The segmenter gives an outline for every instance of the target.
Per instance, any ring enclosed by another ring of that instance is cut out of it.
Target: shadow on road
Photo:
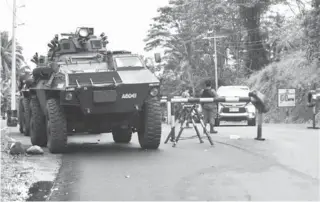
[[[126,153],[135,153],[133,154],[142,153],[153,153],[159,153],[163,151],[159,149],[157,150],[147,150],[141,149],[138,145],[132,144],[128,144],[108,143],[69,143],[68,146],[66,153],[68,154],[95,153],[105,153],[109,154],[122,153],[128,154]]]

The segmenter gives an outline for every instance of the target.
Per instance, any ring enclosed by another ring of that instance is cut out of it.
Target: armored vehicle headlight
[[[69,101],[72,100],[73,96],[72,92],[67,92],[65,96],[65,99]]]
[[[153,96],[157,96],[159,92],[158,88],[152,88],[150,92],[150,95]]]
[[[89,35],[89,33],[87,29],[80,29],[79,31],[79,35],[82,37],[88,37]]]

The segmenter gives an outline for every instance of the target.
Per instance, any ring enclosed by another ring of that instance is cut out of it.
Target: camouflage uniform
[[[210,133],[216,133],[215,129],[214,131],[215,116],[217,112],[217,107],[215,103],[203,103],[202,106],[202,110],[204,117],[204,123],[206,127],[207,123],[211,124],[210,125]],[[218,97],[218,96],[215,90],[211,88],[207,87],[208,88],[203,89],[201,93],[202,96],[200,97],[207,98],[211,97],[215,98]]]

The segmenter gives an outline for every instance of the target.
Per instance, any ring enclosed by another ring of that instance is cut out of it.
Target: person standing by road
[[[202,105],[202,109],[204,117],[204,120],[205,128],[208,122],[210,125],[210,133],[216,133],[218,132],[214,130],[214,122],[215,122],[214,118],[217,112],[216,111],[216,104],[214,103],[203,103]],[[204,98],[217,98],[218,96],[216,92],[212,87],[212,83],[210,80],[206,80],[208,81],[205,81],[205,87],[201,92],[201,97]]]

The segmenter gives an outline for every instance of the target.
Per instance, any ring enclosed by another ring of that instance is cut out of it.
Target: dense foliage
[[[8,107],[10,103],[11,89],[11,80],[12,58],[12,40],[9,40],[8,32],[0,32],[1,47],[0,55],[1,53],[1,62],[0,66],[1,70],[1,105],[6,104],[5,100],[8,100]],[[24,60],[22,53],[23,48],[18,44],[20,43],[16,43],[16,65],[17,85],[19,76],[25,72],[26,71],[30,70],[29,66],[27,66]],[[6,105],[5,108],[7,107]]]
[[[279,13],[272,11],[272,6],[280,4],[291,8],[292,1],[286,0],[223,0],[171,0],[167,6],[158,9],[158,16],[154,17],[145,40],[146,44],[145,51],[160,47],[165,49],[164,61],[161,65],[163,72],[163,94],[176,94],[181,92],[182,88],[187,87],[193,88],[195,92],[200,88],[203,80],[209,78],[214,79],[214,63],[217,62],[218,70],[219,85],[236,84],[253,73],[262,69],[270,63],[281,60],[284,56],[297,50],[304,50],[312,61],[319,53],[319,5],[314,1],[315,6],[310,10],[305,9],[308,3],[301,0],[294,1],[299,10],[294,18],[287,18]],[[217,40],[217,60],[214,56],[213,39],[208,39],[204,37],[222,35],[226,36]]]
[[[307,42],[308,46],[307,51],[307,57],[310,61],[316,58],[320,58],[320,8],[320,1],[318,0],[313,0],[313,9],[306,14],[303,24]]]

